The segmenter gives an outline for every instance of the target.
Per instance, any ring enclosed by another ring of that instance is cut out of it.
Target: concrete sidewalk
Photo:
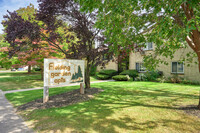
[[[4,91],[3,92],[4,94],[18,92],[27,91],[34,90],[43,89],[43,87],[38,87],[36,88],[31,88],[18,90]],[[73,83],[75,84],[64,85],[49,87],[50,88],[63,87],[68,86],[73,86],[80,85],[80,83]],[[108,82],[115,81],[113,80],[101,80],[99,81],[94,81],[90,83],[92,84],[93,83],[97,83]]]
[[[21,117],[16,114],[14,108],[12,106],[7,100],[4,96],[3,92],[0,89],[0,133],[33,133],[33,130],[29,129],[25,124],[25,123]]]

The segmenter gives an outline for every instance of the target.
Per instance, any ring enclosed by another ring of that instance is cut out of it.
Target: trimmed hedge
[[[136,70],[124,70],[124,71],[119,74],[122,75],[129,75],[131,77],[136,78],[138,75],[138,71]]]
[[[115,75],[117,76],[113,76],[112,78],[117,81],[127,81],[131,78],[127,75]]]
[[[41,71],[41,68],[33,68],[34,71]]]
[[[111,70],[100,70],[99,74],[108,75],[110,76],[108,77],[110,77],[114,76],[118,74],[119,73],[115,70],[109,69]]]
[[[102,74],[98,74],[96,75],[97,79],[105,80],[110,78],[110,76],[108,75]]]

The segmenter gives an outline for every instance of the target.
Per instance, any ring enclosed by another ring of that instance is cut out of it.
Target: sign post
[[[43,103],[47,102],[49,99],[49,87],[52,86],[67,85],[73,83],[80,83],[80,93],[83,94],[84,94],[84,61],[82,60],[77,60],[59,59],[44,59],[44,84],[43,99]]]
[[[49,99],[49,87],[48,86],[44,86],[43,95],[43,103],[46,103]]]
[[[80,83],[80,93],[83,94],[85,93],[84,87],[84,83]]]

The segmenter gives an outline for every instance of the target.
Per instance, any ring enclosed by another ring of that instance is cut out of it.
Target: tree
[[[48,30],[52,31],[51,34],[53,38],[62,36],[60,34],[56,34],[54,31],[56,31],[56,28],[66,21],[69,23],[68,28],[69,26],[68,31],[73,31],[76,35],[77,36],[72,36],[68,35],[63,38],[66,38],[66,42],[68,43],[68,51],[64,51],[66,58],[79,59],[84,59],[86,60],[85,81],[86,88],[90,88],[90,74],[89,76],[90,70],[92,65],[96,65],[103,64],[102,55],[108,52],[108,49],[107,49],[102,45],[97,48],[95,48],[95,42],[98,42],[102,44],[104,38],[101,34],[100,30],[94,27],[94,26],[96,19],[96,12],[85,13],[80,11],[80,5],[75,2],[72,0],[64,0],[66,1],[58,0],[39,0],[39,8],[38,19],[42,21],[48,26]],[[60,20],[56,21],[56,17],[57,19],[59,15],[60,16]]]
[[[39,0],[39,12],[37,16],[39,20],[40,20],[46,24],[48,28],[47,28],[51,33],[51,37],[55,38],[58,37],[65,38],[67,43],[68,43],[68,51],[64,51],[66,58],[77,59],[84,59],[86,60],[85,81],[86,88],[90,88],[90,74],[89,76],[90,70],[92,65],[98,65],[103,63],[102,56],[109,51],[104,47],[106,46],[101,45],[97,48],[95,48],[95,42],[103,43],[104,36],[101,35],[101,31],[98,29],[94,27],[94,26],[96,19],[96,12],[85,13],[80,11],[80,5],[75,2],[72,0],[64,0],[66,1],[58,0]],[[68,32],[72,32],[75,33],[75,36],[69,35],[63,37],[63,36],[55,32],[57,28],[58,27],[62,25],[66,20],[68,23]],[[60,20],[56,20],[59,16]]]
[[[95,64],[95,65],[102,64],[102,55],[109,51],[106,46],[102,45],[95,49],[95,42],[102,42],[104,38],[101,34],[101,30],[94,28],[94,26],[96,19],[96,12],[88,13],[81,13],[79,4],[78,4],[72,0],[68,0],[64,1],[60,0],[39,0],[39,10],[36,17],[38,21],[32,21],[30,17],[28,20],[24,20],[17,12],[9,12],[9,15],[4,16],[5,20],[2,24],[6,26],[5,32],[7,33],[6,39],[13,47],[13,51],[10,53],[15,53],[15,51],[21,49],[29,44],[23,42],[19,44],[14,41],[16,39],[29,38],[29,41],[34,42],[32,41],[39,42],[41,37],[50,44],[49,45],[53,47],[63,53],[64,53],[66,58],[77,59],[85,59],[86,61],[85,82],[86,88],[90,88],[90,77],[89,75],[91,66]],[[48,31],[48,36],[41,32],[41,27]],[[65,47],[62,47],[58,44],[67,44],[67,51]],[[57,32],[61,26],[63,28],[62,32]],[[69,23],[66,26],[66,20]],[[108,60],[103,62],[104,63],[110,61]]]
[[[199,72],[200,70],[200,16],[200,0],[164,0],[160,1],[142,0],[120,0],[122,1],[114,0],[99,0],[95,1],[91,0],[77,0],[82,6],[82,10],[89,12],[94,11],[98,11],[98,22],[96,23],[97,27],[105,30],[104,34],[107,38],[107,41],[112,42],[115,46],[119,45],[126,48],[126,44],[135,44],[132,49],[138,44],[149,42],[154,42],[156,45],[156,50],[154,55],[150,55],[145,57],[145,62],[151,61],[151,66],[155,67],[160,62],[166,63],[160,60],[158,55],[169,57],[173,58],[175,51],[183,47],[190,47],[195,53],[188,53],[187,56],[190,57],[197,57],[199,65]],[[200,108],[200,102],[198,107]]]
[[[168,57],[173,57],[173,53],[184,45],[192,48],[198,58],[199,64],[199,71],[200,69],[200,32],[199,34],[200,26],[200,18],[199,20],[200,12],[200,2],[197,0],[178,0],[174,1],[170,0],[157,1],[125,0],[117,1],[119,0],[103,0],[105,1],[100,0],[96,1],[90,0],[85,1],[83,0],[78,0],[82,6],[82,10],[90,12],[94,10],[98,10],[98,22],[96,23],[97,27],[105,30],[104,34],[107,38],[107,41],[114,43],[114,45],[118,45],[126,47],[127,44],[136,44],[148,42],[150,41],[156,43],[156,55],[162,55]],[[188,56],[193,54],[189,52]],[[187,41],[187,45],[183,43]],[[156,60],[155,63],[159,63]]]
[[[41,69],[41,76],[43,80],[43,59],[46,58],[53,58],[58,57],[63,58],[63,55],[58,53],[53,47],[49,45],[47,41],[43,41],[41,37],[39,36],[33,39],[29,37],[32,36],[29,34],[30,36],[22,35],[26,32],[21,33],[23,34],[18,34],[16,33],[13,37],[15,38],[9,38],[10,36],[9,37],[10,34],[7,35],[6,38],[9,42],[11,44],[6,47],[9,49],[10,57],[17,56],[19,61],[15,66],[27,66],[28,64],[28,73],[32,72],[31,71],[31,66],[36,65],[40,67]],[[30,5],[24,8],[21,8],[12,14],[17,16],[17,19],[21,21],[27,22],[25,21],[30,21],[29,25],[32,23],[36,24],[37,22],[39,23],[35,18],[36,10],[32,4],[30,4]],[[19,28],[21,27],[11,27],[14,21],[11,20],[11,19],[7,19],[9,20],[3,22],[5,29],[6,30],[10,30],[10,32],[11,32],[17,28]],[[43,29],[39,27],[38,27],[41,33],[46,36],[49,36],[47,32]],[[18,20],[18,23],[19,25],[20,23]],[[43,24],[41,23],[41,21],[39,25]],[[19,29],[20,31],[17,32],[21,32],[21,30]],[[14,18],[12,15],[12,19]]]
[[[16,57],[15,57],[11,59],[9,59],[8,52],[8,48],[9,44],[5,41],[3,35],[0,35],[0,66],[6,68],[6,69],[10,69],[11,68],[13,64],[15,64],[19,62]]]

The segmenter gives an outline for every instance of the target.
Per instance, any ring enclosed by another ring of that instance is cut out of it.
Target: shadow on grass
[[[65,107],[59,108],[54,108],[42,110],[36,110],[25,115],[26,119],[33,121],[34,129],[41,131],[60,131],[65,132],[69,131],[94,132],[112,132],[143,131],[148,132],[161,127],[163,128],[174,129],[171,131],[186,132],[191,132],[200,130],[199,121],[198,122],[186,115],[181,115],[177,113],[178,117],[176,118],[166,118],[164,119],[162,115],[165,115],[165,113],[176,112],[176,107],[172,106],[180,101],[184,100],[197,100],[198,96],[159,89],[147,88],[144,87],[139,89],[135,89],[125,88],[121,86],[116,87],[120,83],[113,83],[117,85],[110,84],[106,86],[103,84],[93,85],[96,87],[105,89],[105,91],[99,94],[96,98],[89,101]],[[141,109],[148,111],[156,110],[159,111],[158,118],[154,119],[149,115],[150,118],[142,119],[134,113],[143,114]],[[139,108],[138,112],[133,111],[135,110]]]

